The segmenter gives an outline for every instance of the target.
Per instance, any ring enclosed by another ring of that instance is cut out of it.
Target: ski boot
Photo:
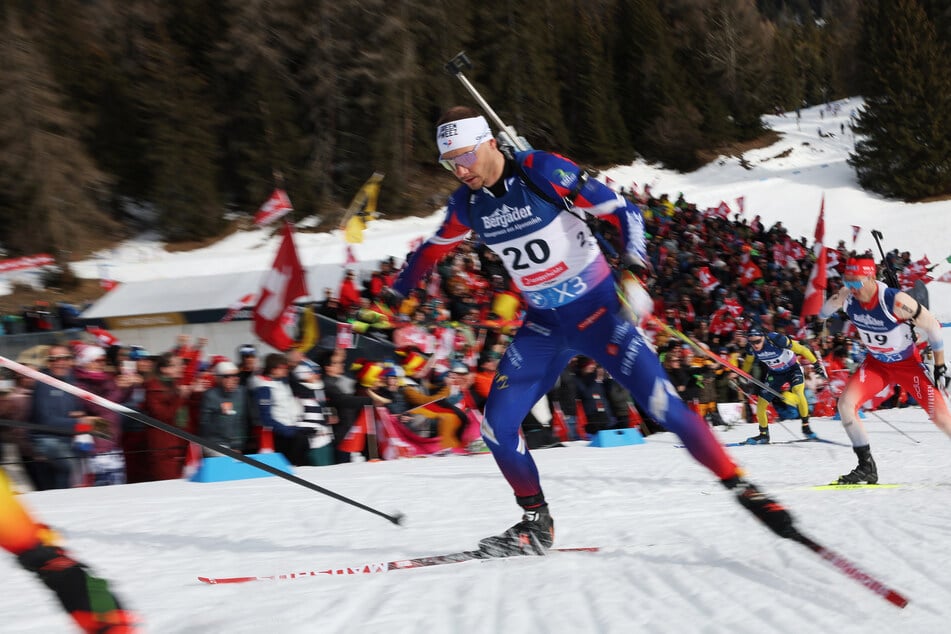
[[[739,476],[735,476],[730,478],[722,480],[723,485],[734,492],[739,503],[779,536],[788,538],[797,534],[792,517],[782,504],[759,491],[757,487]]]
[[[770,440],[770,437],[768,428],[760,428],[759,435],[748,438],[745,442],[745,444],[752,445],[765,444],[769,444]]]
[[[809,422],[803,422],[802,424],[801,431],[805,439],[810,440],[815,440],[819,437],[812,431]]]
[[[487,557],[505,557],[521,555],[544,555],[551,546],[554,538],[554,523],[546,504],[539,507],[525,510],[521,521],[499,535],[490,537],[480,540],[479,548]]]
[[[859,460],[858,464],[850,473],[843,475],[838,478],[837,484],[858,484],[864,482],[871,484],[877,484],[878,480],[877,470],[875,462],[870,453],[870,447],[867,445],[860,447],[854,447],[853,450],[857,455]]]

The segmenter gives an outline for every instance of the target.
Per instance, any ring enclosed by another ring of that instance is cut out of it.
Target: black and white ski
[[[492,555],[480,550],[472,550],[439,555],[371,563],[348,566],[261,576],[215,577],[198,576],[198,580],[207,584],[231,584],[258,581],[280,581],[313,577],[362,575],[384,573],[401,570],[460,563],[468,561],[482,561],[514,557],[533,556],[531,555]],[[599,547],[580,547],[576,548],[553,548],[547,553],[564,553],[599,552]]]

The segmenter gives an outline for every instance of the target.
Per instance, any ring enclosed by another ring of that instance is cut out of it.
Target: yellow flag
[[[363,242],[363,232],[366,227],[364,220],[360,215],[355,215],[350,218],[345,227],[344,236],[346,243],[351,244],[359,244]]]
[[[358,244],[363,242],[362,234],[366,227],[366,223],[377,218],[377,204],[381,183],[384,177],[383,173],[375,172],[361,187],[352,200],[341,222],[340,228],[344,230],[345,241],[349,244]]]

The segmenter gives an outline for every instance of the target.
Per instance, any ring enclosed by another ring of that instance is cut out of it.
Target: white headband
[[[474,146],[491,137],[492,133],[485,118],[480,116],[445,123],[437,127],[437,145],[441,156],[446,153],[458,148]]]

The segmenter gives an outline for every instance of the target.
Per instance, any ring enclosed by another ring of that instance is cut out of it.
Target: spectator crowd
[[[12,451],[4,454],[4,464],[19,463],[31,485],[37,490],[180,478],[201,456],[217,456],[216,447],[247,453],[278,450],[294,464],[320,466],[381,457],[486,451],[479,437],[480,413],[506,345],[519,326],[520,301],[499,258],[484,245],[468,242],[442,260],[407,298],[394,298],[387,292],[398,270],[392,257],[362,279],[347,269],[338,289],[326,288],[315,312],[337,322],[342,329],[381,341],[386,353],[370,359],[346,347],[346,340],[310,350],[260,355],[252,343],[227,356],[210,353],[205,342],[182,334],[169,350],[154,354],[140,347],[72,341],[50,346],[28,363],[53,376],[187,432],[203,437],[210,446],[199,450],[173,435],[18,374],[0,380],[0,434]],[[712,356],[738,367],[745,352],[744,332],[753,325],[793,337],[822,357],[831,373],[848,373],[863,357],[842,321],[798,320],[815,257],[805,238],[794,239],[780,221],[767,228],[756,215],[752,220],[698,208],[680,196],[674,201],[632,188],[620,192],[638,204],[644,213],[651,269],[644,277],[655,301],[654,316],[694,342],[689,346],[652,319],[643,322],[677,391],[713,425],[724,424],[716,405],[729,402],[750,403],[750,386]],[[522,424],[530,448],[553,446],[607,429],[639,425],[644,434],[662,431],[603,368],[588,358],[574,358],[547,397]],[[815,415],[831,415],[825,385],[806,367],[806,394]],[[827,294],[838,291],[846,259],[855,254],[841,241],[830,253]],[[921,265],[897,250],[888,254],[889,265],[898,273]],[[616,226],[601,223],[607,256],[615,259]],[[385,452],[362,436],[386,429]],[[906,405],[908,395],[897,392],[884,396],[883,404]],[[780,403],[772,415],[784,417]]]

